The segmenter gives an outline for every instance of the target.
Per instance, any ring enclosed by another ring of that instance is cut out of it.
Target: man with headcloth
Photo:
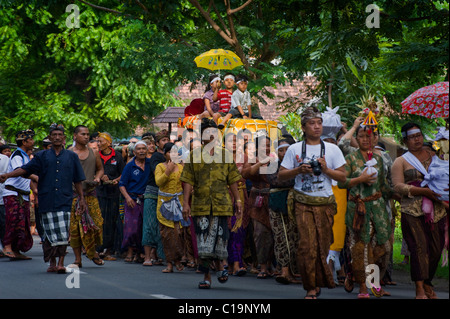
[[[335,287],[333,276],[326,262],[330,246],[333,242],[333,217],[336,213],[336,203],[332,188],[332,180],[345,181],[344,156],[336,145],[322,141],[321,136],[323,131],[322,122],[322,115],[315,107],[308,107],[301,115],[301,121],[304,140],[289,147],[281,164],[278,176],[280,180],[291,178],[295,175],[294,198],[294,207],[299,236],[299,241],[297,257],[304,288],[307,292],[305,299],[315,299],[320,292],[320,287],[326,287],[331,288]]]
[[[235,200],[236,214],[237,221],[242,218],[242,205],[238,188],[238,181],[242,178],[234,162],[229,163],[226,159],[231,156],[226,149],[222,148],[214,136],[217,131],[217,126],[213,120],[203,118],[201,124],[203,147],[193,150],[190,155],[190,159],[185,165],[180,180],[184,182],[183,191],[184,195],[183,208],[183,216],[186,221],[190,214],[193,218],[199,261],[199,269],[204,275],[204,280],[197,285],[201,289],[209,289],[211,285],[211,278],[210,267],[214,266],[219,283],[225,283],[228,278],[228,273],[220,260],[226,260],[228,256],[228,241],[229,237],[228,220],[234,213],[232,199],[229,192],[229,188]],[[192,193],[192,205],[188,204]]]
[[[22,176],[27,177],[33,174],[38,175],[38,183],[37,187],[38,193],[39,210],[45,234],[45,239],[43,244],[44,262],[50,262],[47,272],[52,272],[65,273],[64,261],[69,239],[69,228],[71,209],[73,197],[72,184],[74,184],[77,195],[79,197],[80,209],[86,209],[86,203],[83,194],[81,182],[86,179],[78,157],[74,152],[64,149],[63,144],[65,141],[64,128],[62,125],[52,124],[50,128],[50,133],[49,137],[53,148],[36,153],[32,160],[25,165],[7,174],[0,175],[0,183],[9,178]],[[59,258],[58,263],[55,258]]]
[[[20,251],[26,252],[32,248],[33,240],[30,230],[30,191],[31,179],[20,177],[15,177],[6,181],[4,186],[3,197],[5,208],[5,235],[3,239],[4,248],[4,252],[11,260],[26,259],[32,259],[20,253]],[[32,151],[34,146],[34,138],[35,132],[31,129],[19,131],[16,135],[17,150],[12,153],[9,163],[7,173],[11,172],[20,167],[28,163],[30,159],[28,152]],[[33,175],[29,177],[37,183],[37,177]]]
[[[106,132],[101,132],[98,136],[99,153],[104,167],[104,174],[101,178],[101,184],[96,188],[97,196],[104,221],[103,226],[103,245],[99,248],[101,259],[108,260],[115,260],[115,258],[111,255],[114,247],[117,219],[119,215],[119,205],[120,193],[118,184],[125,164],[121,153],[117,152],[111,147],[112,143],[112,139],[110,134]]]

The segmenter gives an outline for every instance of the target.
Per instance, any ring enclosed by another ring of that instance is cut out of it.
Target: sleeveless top
[[[96,173],[96,157],[93,150],[90,148],[88,148],[89,152],[89,154],[87,158],[83,160],[79,159],[82,167],[85,174],[86,180],[82,182],[83,189],[84,193],[88,193],[93,191],[94,189],[95,191],[96,186],[90,185],[89,183],[93,181]]]

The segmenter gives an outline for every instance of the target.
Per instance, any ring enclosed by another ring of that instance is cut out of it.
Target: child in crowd
[[[205,105],[204,112],[200,114],[199,119],[204,118],[212,117],[217,125],[218,119],[222,116],[219,112],[220,106],[220,102],[217,97],[221,86],[221,81],[220,76],[216,74],[212,74],[209,78],[209,82],[205,92],[203,98]],[[214,101],[214,95],[217,98]]]
[[[224,78],[225,89],[219,90],[217,96],[214,100],[219,100],[220,104],[219,112],[221,116],[225,116],[222,120],[218,125],[219,130],[225,127],[227,121],[230,117],[226,118],[231,107],[231,97],[233,93],[233,88],[235,84],[235,76],[231,73],[227,73]]]
[[[248,78],[244,75],[239,75],[236,80],[236,85],[237,83],[238,90],[234,91],[231,97],[231,107],[227,115],[224,117],[223,121],[224,125],[229,119],[234,118],[244,118],[242,119],[257,118],[252,116],[251,103],[251,97],[249,91],[247,90],[248,84]]]
[[[2,154],[8,157],[11,157],[12,152],[11,151],[11,147],[7,145],[0,145],[0,154]]]

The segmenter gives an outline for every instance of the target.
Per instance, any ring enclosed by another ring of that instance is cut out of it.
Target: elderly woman
[[[408,149],[407,153],[397,158],[392,167],[392,179],[395,191],[401,194],[401,215],[402,233],[410,251],[411,279],[415,282],[416,290],[416,299],[422,299],[437,298],[433,290],[431,282],[436,271],[444,245],[445,235],[445,222],[447,213],[438,193],[427,187],[420,187],[424,177],[420,164],[424,170],[428,171],[434,155],[423,146],[424,140],[421,128],[416,123],[406,123],[401,130],[404,143]],[[427,210],[427,206],[432,209]]]
[[[361,288],[357,299],[364,299],[369,298],[365,269],[370,264],[376,264],[380,269],[380,279],[384,275],[389,258],[390,249],[389,238],[391,231],[390,219],[387,211],[385,202],[390,196],[392,191],[387,182],[382,157],[373,153],[373,148],[375,136],[367,127],[358,126],[356,130],[356,139],[359,149],[349,154],[345,157],[347,165],[345,165],[346,173],[346,183],[339,182],[338,186],[349,190],[346,218],[346,223],[349,235],[349,245],[352,257],[352,267],[355,279]],[[379,296],[390,295],[379,287],[371,290]]]

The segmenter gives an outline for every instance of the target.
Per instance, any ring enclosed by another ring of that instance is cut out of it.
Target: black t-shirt
[[[155,177],[154,173],[158,164],[163,163],[167,160],[166,159],[163,154],[159,152],[155,152],[150,159],[150,163],[151,171],[147,186],[148,185],[159,188],[158,187],[155,181]]]
[[[104,174],[108,176],[110,180],[116,179],[121,175],[125,165],[121,152],[113,152],[116,153],[105,161],[105,156],[101,154],[104,170]],[[103,184],[103,181],[97,188],[97,196],[108,197],[119,196],[120,193],[118,184],[114,185],[110,184]]]

